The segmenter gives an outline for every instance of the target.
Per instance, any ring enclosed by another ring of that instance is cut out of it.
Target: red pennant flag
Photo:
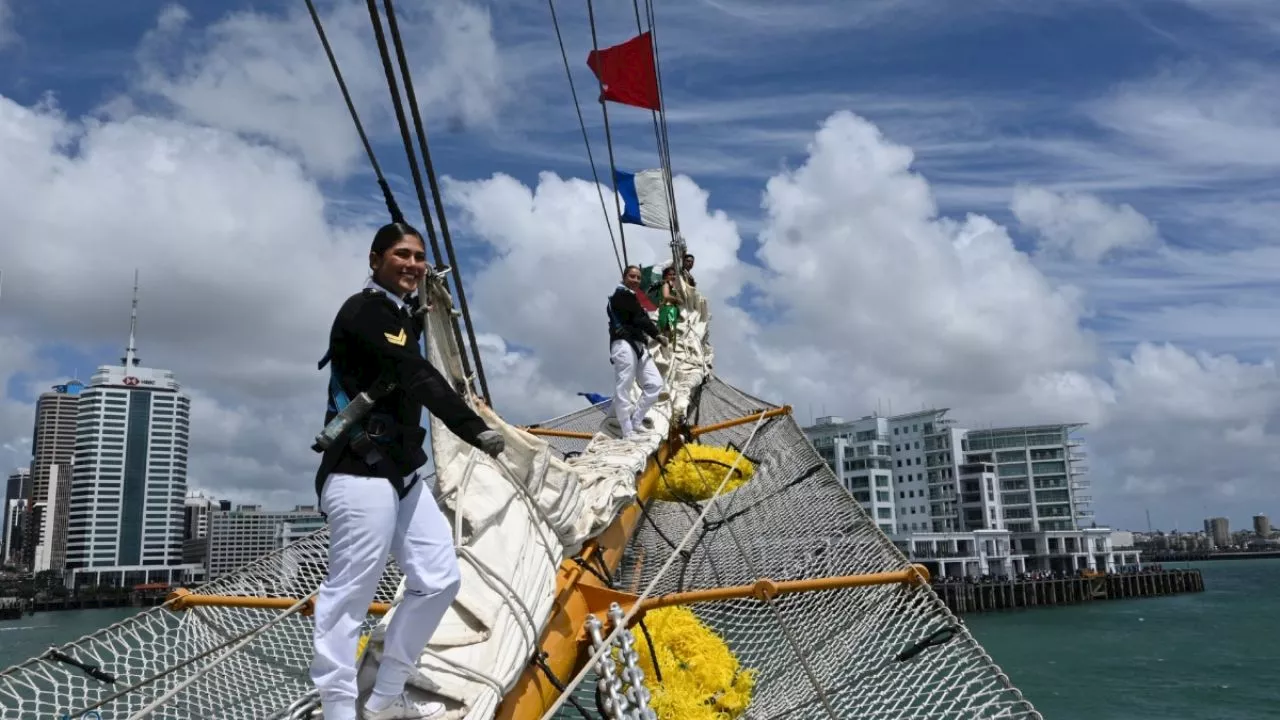
[[[652,110],[660,110],[660,101],[650,33],[646,32],[621,44],[589,53],[587,63],[603,86],[602,99]]]

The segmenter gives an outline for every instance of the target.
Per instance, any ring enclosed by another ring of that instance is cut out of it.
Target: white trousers
[[[649,409],[657,399],[662,389],[662,378],[650,352],[646,351],[640,358],[636,358],[635,352],[630,343],[617,339],[610,344],[610,360],[614,368],[616,385],[612,404],[624,438],[632,434],[634,427],[642,421]],[[632,405],[629,392],[633,383],[639,383],[641,393],[638,403]]]
[[[328,574],[318,592],[314,617],[314,654],[310,674],[322,701],[326,720],[355,720],[358,694],[356,655],[360,632],[390,552],[405,575],[405,593],[388,627],[374,691],[390,697],[401,693],[425,646],[458,592],[460,581],[452,530],[421,478],[401,501],[386,479],[334,473],[324,481],[319,510],[327,514],[330,531]]]

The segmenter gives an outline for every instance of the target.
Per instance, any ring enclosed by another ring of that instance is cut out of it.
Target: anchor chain
[[[619,632],[611,644],[616,653],[602,653],[596,663],[598,697],[601,711],[611,720],[657,720],[657,714],[649,707],[650,693],[643,683],[644,673],[639,666],[639,655],[630,632]],[[586,620],[586,627],[592,643],[593,652],[599,650],[604,643],[602,636],[603,623],[594,615],[589,615]],[[624,621],[624,612],[617,603],[612,603],[607,614],[614,628]],[[618,663],[623,667],[619,672]]]

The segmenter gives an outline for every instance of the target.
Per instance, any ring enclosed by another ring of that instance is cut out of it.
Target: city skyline
[[[283,500],[265,503],[251,491],[244,494],[246,504],[255,504],[267,507],[286,507],[295,506],[306,499],[306,495],[302,493],[288,495]],[[66,396],[69,388],[78,393],[86,384],[77,376],[69,376],[48,387],[50,392],[42,393],[40,397],[57,395]],[[1150,529],[1151,532],[1190,532],[1189,528],[1197,527],[1197,521],[1191,520],[1186,527],[1175,524],[1161,527],[1158,520],[1161,508],[1159,504],[1153,504],[1155,512]],[[1260,510],[1243,509],[1239,517],[1227,516],[1232,527],[1242,527],[1250,522],[1253,517],[1258,514],[1271,515],[1266,509]],[[1130,525],[1117,523],[1108,523],[1113,529],[1140,532],[1148,532],[1145,518],[1142,522]],[[971,431],[999,429],[998,424],[989,420],[980,427],[975,427],[956,419],[954,422],[963,424]],[[190,487],[192,491],[208,492],[223,494],[216,486]],[[1087,423],[1067,423],[1082,427],[1082,439],[1087,438]],[[14,470],[20,469],[29,471],[31,466],[14,465]],[[1210,512],[1205,516],[1202,509],[1202,517],[1221,516],[1221,513]],[[1144,513],[1152,513],[1152,508],[1143,508]],[[874,414],[866,417],[894,417]],[[18,455],[19,451],[10,449],[11,454]],[[1260,508],[1266,501],[1260,501]],[[168,370],[162,372],[172,375]],[[125,357],[120,360],[125,363]],[[133,341],[131,336],[130,345]]]

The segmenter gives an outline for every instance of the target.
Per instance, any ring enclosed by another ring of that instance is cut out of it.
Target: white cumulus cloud
[[[901,412],[927,405],[950,407],[958,419],[976,424],[1069,421],[1092,422],[1098,501],[1116,515],[1155,501],[1193,515],[1207,496],[1238,504],[1271,491],[1279,400],[1274,365],[1145,344],[1109,363],[1081,322],[1080,292],[1046,278],[999,224],[984,216],[940,217],[927,179],[912,169],[912,153],[857,115],[837,111],[818,128],[802,163],[771,178],[760,191],[764,216],[752,264],[740,261],[745,243],[737,224],[691,178],[678,177],[675,190],[700,285],[712,302],[718,373],[731,383],[774,401],[857,416],[877,406]],[[194,397],[191,484],[228,497],[280,505],[310,500],[316,457],[307,449],[323,415],[325,375],[315,369],[335,309],[365,278],[364,252],[372,227],[325,220],[332,201],[318,187],[317,170],[283,149],[217,125],[139,113],[113,119],[69,119],[52,106],[26,107],[0,97],[0,216],[6,220],[0,259],[6,274],[0,322],[0,379],[49,376],[40,348],[62,342],[110,363],[127,335],[128,296],[135,266],[143,269],[139,342],[144,363],[174,370]],[[468,286],[496,408],[514,422],[530,422],[583,406],[579,391],[607,392],[610,381],[604,305],[618,274],[595,188],[587,181],[543,173],[532,187],[506,175],[445,183],[458,240],[482,245]],[[30,431],[32,406],[9,399],[0,404],[0,441],[18,444]],[[646,263],[666,258],[668,237],[659,232],[628,228],[629,258]],[[1260,448],[1222,457],[1225,443]]]
[[[1055,254],[1095,263],[1112,253],[1149,247],[1159,242],[1156,225],[1128,204],[1110,205],[1090,194],[1069,192],[1061,193],[1042,188],[1021,186],[1014,190],[1011,210],[1022,225],[1036,232],[1041,240],[1041,248]]]
[[[260,137],[302,156],[309,170],[326,175],[343,175],[364,160],[362,148],[309,13],[301,4],[292,4],[284,16],[253,11],[237,11],[205,28],[189,28],[190,14],[179,5],[165,7],[139,49],[141,93],[162,98],[185,120]],[[442,0],[422,5],[407,2],[397,8],[399,25],[424,120],[481,127],[493,121],[506,94],[502,91],[504,75],[488,12],[465,0]],[[376,138],[394,129],[389,93],[365,3],[342,0],[328,12],[320,12],[324,29],[367,133]],[[395,64],[394,49],[388,36],[388,47]]]

